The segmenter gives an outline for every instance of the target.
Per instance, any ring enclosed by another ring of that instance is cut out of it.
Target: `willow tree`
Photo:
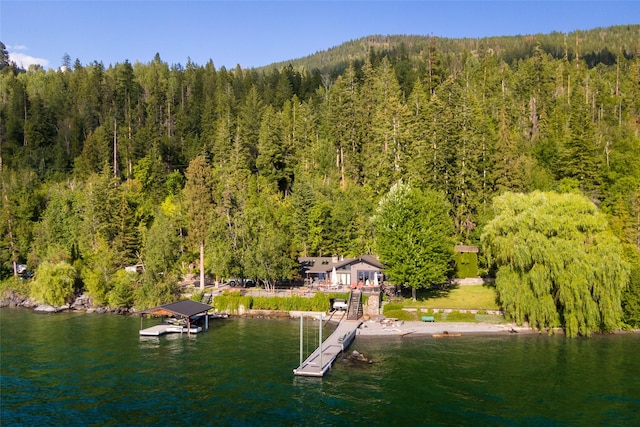
[[[481,239],[489,261],[497,266],[496,287],[500,302],[507,316],[511,317],[519,324],[527,322],[535,328],[564,327],[568,337],[580,335],[588,336],[594,331],[610,331],[619,327],[621,320],[621,294],[629,279],[629,267],[623,257],[623,247],[611,231],[606,218],[588,199],[581,195],[536,192],[528,194],[507,193],[494,199],[495,218],[486,226]]]
[[[55,264],[48,262],[43,262],[38,268],[35,273],[35,279],[31,287],[31,296],[36,300],[55,306],[61,306],[72,301],[75,293],[75,282],[77,275],[76,269],[71,265],[65,262]]]
[[[416,289],[442,283],[447,280],[453,258],[453,223],[449,216],[450,206],[443,194],[432,190],[422,191],[401,182],[394,185],[379,203],[374,220],[376,250],[381,260],[385,265],[385,272],[391,282],[399,285],[404,284],[413,289],[414,300]]]

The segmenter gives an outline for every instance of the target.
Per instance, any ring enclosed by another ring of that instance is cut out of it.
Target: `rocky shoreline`
[[[426,335],[440,337],[468,335],[471,334],[493,334],[538,333],[540,332],[527,326],[520,326],[510,323],[501,324],[485,323],[459,322],[431,322],[409,321],[386,321],[366,320],[357,331],[357,337],[371,337],[392,336],[399,337],[422,336]]]
[[[383,319],[381,320],[365,320],[356,333],[357,337],[367,338],[394,337],[422,337],[445,338],[473,335],[514,335],[518,334],[525,335],[564,335],[564,328],[557,328],[540,330],[526,326],[519,326],[513,323],[506,323],[496,324],[492,323],[456,322],[431,322],[409,321],[395,321],[391,319]],[[640,334],[640,329],[625,330],[621,329],[613,332],[594,332],[594,335],[601,334]]]
[[[408,321],[395,321],[381,316],[377,319],[365,320],[357,331],[357,336],[366,337],[396,336],[400,337],[411,336],[420,336],[468,334],[523,333],[538,333],[529,327],[522,327],[512,324],[500,324],[453,322],[430,322]],[[72,304],[56,307],[39,303],[12,291],[4,292],[0,300],[0,307],[20,307],[31,309],[35,312],[52,313],[67,311],[76,311],[88,313],[108,313],[125,315],[137,313],[134,309],[128,309],[93,306],[91,299],[85,295],[78,296]],[[265,310],[252,310],[241,315],[242,316],[263,318],[278,317],[299,317],[299,312],[272,312]]]
[[[0,298],[0,308],[7,307],[20,307],[30,309],[36,312],[47,313],[53,313],[65,311],[79,311],[89,313],[103,313],[126,314],[134,314],[136,310],[123,308],[99,307],[93,305],[90,297],[84,294],[77,297],[73,303],[60,306],[54,306],[39,303],[14,291],[5,291]]]
[[[365,319],[355,334],[359,337],[430,337],[439,338],[456,337],[464,335],[525,334],[536,334],[545,333],[562,334],[563,330],[559,328],[552,331],[542,331],[526,326],[521,326],[511,323],[507,323],[443,322],[400,321],[379,316],[375,319]],[[46,313],[54,313],[66,311],[76,311],[88,313],[107,313],[123,315],[135,315],[137,311],[133,309],[102,307],[95,307],[88,295],[80,295],[72,304],[56,307],[40,303],[13,291],[5,291],[0,298],[0,308],[7,307],[19,307],[31,309],[35,312]],[[289,317],[294,318],[301,316],[299,312],[272,312],[268,310],[250,310],[239,316],[263,318]],[[615,333],[622,333],[627,332],[640,334],[640,329],[630,331],[619,331]]]

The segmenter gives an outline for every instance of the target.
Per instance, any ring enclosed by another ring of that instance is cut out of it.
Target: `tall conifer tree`
[[[204,290],[205,284],[205,244],[207,237],[211,216],[214,210],[212,171],[206,160],[202,156],[198,156],[190,162],[189,166],[186,172],[186,184],[184,190],[185,204],[188,221],[189,239],[198,246],[200,256],[200,288]]]

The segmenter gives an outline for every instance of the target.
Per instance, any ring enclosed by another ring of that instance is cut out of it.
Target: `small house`
[[[382,269],[383,265],[373,255],[363,255],[356,258],[347,258],[335,256],[331,257],[300,257],[299,260],[305,281],[308,285],[313,286],[326,287],[329,289],[339,289],[343,287],[357,288],[378,286],[382,283],[383,277]]]

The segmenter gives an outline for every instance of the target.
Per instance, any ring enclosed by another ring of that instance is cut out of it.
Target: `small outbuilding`
[[[465,245],[456,245],[454,248],[455,253],[454,258],[455,259],[457,272],[456,273],[457,277],[462,279],[467,278],[474,278],[478,277],[478,253],[479,251],[477,246]]]

